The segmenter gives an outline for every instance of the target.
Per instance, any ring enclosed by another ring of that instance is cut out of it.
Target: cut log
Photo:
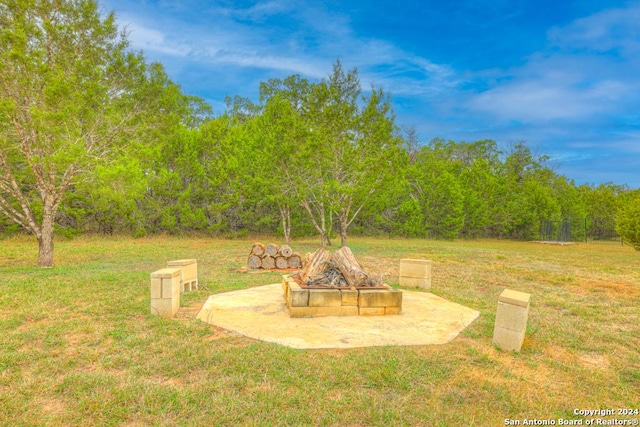
[[[274,257],[268,256],[264,256],[261,261],[262,263],[262,268],[270,270],[275,268],[275,261]]]
[[[277,256],[275,259],[275,264],[278,269],[285,269],[289,268],[289,262],[286,257],[281,256]]]
[[[302,267],[302,259],[299,253],[294,253],[290,254],[292,255],[288,258],[289,267],[292,268],[298,269]]]
[[[290,246],[286,245],[282,245],[280,248],[279,253],[282,257],[288,258],[293,255],[293,251]]]
[[[272,257],[276,257],[278,253],[279,247],[278,249],[278,245],[270,243],[265,246],[265,254],[268,256]]]
[[[333,254],[332,259],[337,268],[340,270],[346,281],[351,286],[357,286],[362,285],[369,281],[369,276],[367,275],[359,264],[352,252],[348,247],[344,246]]]
[[[331,261],[331,255],[326,249],[321,247],[312,254],[309,259],[300,275],[302,281],[304,281],[308,278],[312,276],[317,276],[321,274],[327,268]]]
[[[261,243],[258,242],[254,243],[251,250],[251,254],[261,257],[265,254],[265,246]]]
[[[256,255],[252,254],[251,254],[248,259],[248,267],[252,269],[258,269],[262,267],[262,261],[260,257]]]

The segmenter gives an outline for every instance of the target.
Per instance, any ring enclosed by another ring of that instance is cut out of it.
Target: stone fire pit
[[[353,316],[377,316],[399,314],[402,308],[402,292],[382,283],[382,279],[370,276],[358,262],[350,249],[344,246],[331,255],[325,248],[320,248],[313,253],[306,256],[304,269],[297,273],[283,276],[283,290],[290,317]]]
[[[298,282],[294,273],[290,275],[284,275],[282,283],[284,294],[290,317],[355,316],[374,316],[400,314],[402,307],[402,291],[392,288],[385,284],[373,287],[355,287],[307,286]]]

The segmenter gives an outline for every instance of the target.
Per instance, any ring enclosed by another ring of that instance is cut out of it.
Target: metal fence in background
[[[614,243],[622,245],[623,243],[622,239],[615,230],[615,218],[563,218],[561,219],[551,219],[541,221],[540,232],[540,240],[546,241],[569,242],[602,243]]]

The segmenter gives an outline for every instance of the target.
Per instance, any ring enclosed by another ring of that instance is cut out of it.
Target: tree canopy
[[[151,134],[144,135],[150,112],[164,101],[162,94],[172,87],[159,64],[146,64],[142,55],[129,50],[126,35],[117,28],[113,12],[103,17],[94,0],[15,0],[2,2],[0,8],[0,150],[0,212],[36,237],[40,247],[38,265],[53,266],[53,233],[58,209],[70,187],[79,184],[138,138],[150,138]]]
[[[126,33],[118,29],[113,13],[103,13],[95,0],[0,0],[0,233],[20,226],[39,240],[39,266],[53,265],[53,231],[67,235],[85,232],[145,234],[154,233],[208,233],[232,237],[253,233],[283,234],[285,242],[296,236],[318,234],[322,245],[328,245],[337,234],[345,246],[348,233],[453,239],[481,237],[531,239],[538,237],[542,221],[557,218],[610,218],[618,213],[618,232],[633,241],[637,203],[626,186],[608,184],[579,186],[550,168],[547,155],[537,153],[524,142],[516,142],[501,150],[493,139],[457,142],[438,138],[421,142],[415,128],[397,126],[389,94],[379,87],[362,88],[357,69],[347,69],[337,60],[326,78],[312,82],[298,75],[261,82],[258,103],[237,95],[226,98],[227,109],[213,116],[210,107],[197,97],[187,96],[167,76],[161,64],[147,62],[141,52],[131,51]],[[593,220],[590,226],[597,234],[607,221]]]

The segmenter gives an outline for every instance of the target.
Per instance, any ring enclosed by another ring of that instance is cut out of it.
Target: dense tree
[[[464,222],[463,210],[464,198],[459,181],[450,168],[451,165],[443,155],[440,145],[441,140],[436,140],[421,149],[417,155],[414,163],[408,170],[406,176],[408,180],[410,190],[409,197],[400,205],[398,213],[407,221],[403,227],[405,233],[412,235],[423,235],[438,238],[452,239],[456,237]],[[422,232],[416,227],[422,219]]]
[[[636,249],[640,251],[640,190],[635,190],[624,195],[617,212],[615,226],[618,233],[624,241],[628,243]]]
[[[469,238],[478,237],[486,232],[493,211],[499,212],[501,204],[499,188],[499,181],[500,161],[496,143],[491,140],[483,140],[471,143],[463,142],[458,143],[436,139],[429,144],[435,156],[446,165],[447,170],[455,176],[462,195],[463,205],[461,214],[463,222],[457,236]]]
[[[308,123],[304,116],[304,109],[310,93],[311,86],[309,82],[297,75],[293,75],[283,80],[274,79],[260,85],[260,96],[263,107],[262,113],[253,123],[251,152],[253,160],[249,177],[253,183],[252,187],[270,202],[276,205],[280,216],[281,226],[286,243],[290,244],[292,221],[292,210],[300,204],[292,175],[299,168],[295,165],[300,162],[300,151],[310,134]]]
[[[494,141],[456,142],[437,138],[423,146],[414,127],[396,128],[389,95],[377,87],[363,92],[356,69],[345,71],[338,60],[325,80],[310,82],[297,75],[261,82],[259,104],[238,96],[226,98],[227,110],[215,117],[200,99],[183,95],[179,87],[169,80],[161,64],[147,64],[141,54],[129,52],[126,36],[117,31],[112,14],[101,15],[94,0],[0,0],[0,232],[11,230],[10,220],[36,236],[40,246],[39,265],[50,266],[53,261],[53,229],[70,235],[82,231],[109,233],[204,232],[232,235],[282,232],[287,243],[293,235],[319,233],[323,245],[329,244],[335,228],[345,245],[348,232],[443,238],[489,237],[535,239],[542,220],[564,217],[612,217],[629,193],[628,188],[611,184],[579,187],[547,166],[548,156],[535,154],[524,142],[514,144],[503,154]],[[634,229],[625,219],[636,214],[630,201],[620,211],[619,230]],[[593,230],[606,227],[594,220]]]
[[[622,186],[611,183],[604,183],[596,186],[590,185],[583,185],[579,187],[581,195],[586,207],[586,216],[591,219],[588,223],[587,233],[595,239],[606,239],[610,237],[612,230],[613,220],[620,206],[620,196],[629,190],[626,186]]]
[[[129,51],[126,37],[117,28],[113,14],[102,17],[94,0],[16,0],[0,2],[0,212],[36,236],[39,244],[39,266],[53,266],[53,233],[56,214],[66,192],[126,143],[128,138],[139,129],[147,93],[140,93],[140,88],[148,88],[145,64],[142,56]]]
[[[342,246],[346,245],[348,229],[368,202],[376,197],[376,193],[397,178],[394,173],[400,153],[401,141],[395,134],[395,127],[389,99],[381,89],[372,88],[369,95],[361,97],[361,89],[356,68],[345,72],[338,60],[328,79],[313,85],[305,102],[303,115],[308,132],[305,142],[300,148],[298,161],[291,172],[293,180],[292,186],[296,191],[301,204],[320,235],[323,245],[329,244],[329,238],[334,216],[340,233]]]

